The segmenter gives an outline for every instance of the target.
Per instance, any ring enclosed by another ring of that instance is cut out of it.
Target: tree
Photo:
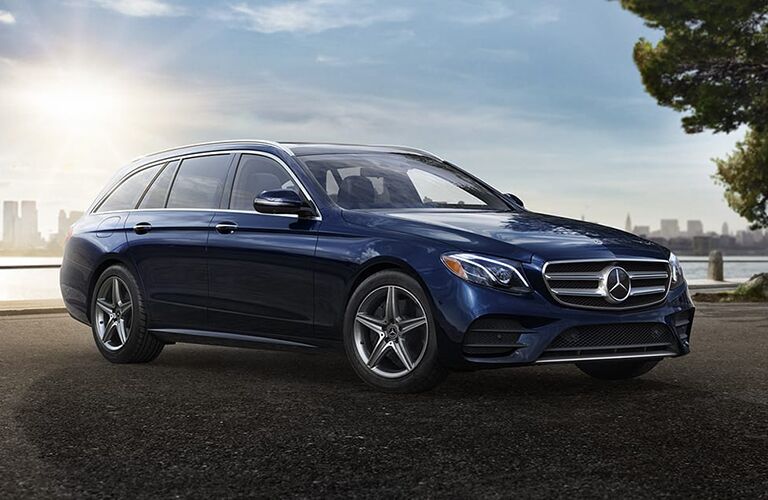
[[[714,160],[717,166],[717,180],[725,186],[725,196],[728,203],[738,214],[752,222],[754,227],[768,227],[768,173],[768,134],[756,132],[752,130],[747,133],[745,140],[737,143],[735,151],[725,159]]]
[[[735,211],[749,220],[753,228],[768,227],[767,201],[768,197],[768,86],[768,0],[705,1],[701,0],[620,0],[622,7],[642,17],[649,27],[664,30],[664,37],[656,44],[642,38],[635,45],[633,55],[645,88],[659,103],[683,113],[682,126],[687,133],[697,133],[707,129],[717,132],[732,132],[744,124],[750,128],[744,141],[738,144],[736,151],[725,160],[715,160],[718,170],[715,179],[726,187],[726,201]]]

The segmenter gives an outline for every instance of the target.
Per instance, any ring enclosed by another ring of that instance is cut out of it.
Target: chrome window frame
[[[166,199],[166,205],[178,173],[185,159],[207,156],[240,154],[241,155],[251,155],[262,156],[274,160],[284,169],[299,188],[306,199],[310,204],[316,215],[309,217],[301,217],[301,219],[322,221],[322,214],[317,204],[311,196],[306,188],[293,171],[284,161],[274,154],[261,151],[242,149],[232,149],[215,151],[184,154],[170,157],[143,165],[132,170],[115,183],[114,187],[105,194],[94,204],[95,208],[90,211],[88,215],[95,214],[122,213],[127,212],[170,211],[193,211],[198,212],[203,211],[233,213],[242,213],[263,216],[287,217],[299,219],[299,214],[269,214],[256,211],[236,210],[218,207],[204,208],[165,208],[144,209],[138,208],[138,204],[132,209],[128,209],[98,212],[98,209],[111,194],[116,189],[128,178],[145,169],[164,164],[168,164],[176,160],[180,162],[170,186]],[[234,175],[231,182],[234,184]],[[225,184],[225,192],[227,187]]]

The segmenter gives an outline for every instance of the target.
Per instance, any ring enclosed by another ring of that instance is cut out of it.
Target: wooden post
[[[721,251],[717,250],[712,250],[709,255],[708,268],[708,279],[718,281],[724,281],[723,262],[723,256]]]

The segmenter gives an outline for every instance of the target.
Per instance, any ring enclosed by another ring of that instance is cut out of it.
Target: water
[[[58,269],[26,269],[16,270],[2,269],[1,267],[14,265],[57,264],[61,263],[61,258],[39,257],[0,257],[0,297],[0,301],[21,300],[51,299],[60,297],[58,281]],[[725,257],[724,272],[726,279],[747,278],[759,272],[768,272],[768,257],[734,257]],[[685,276],[689,279],[704,279],[707,275],[707,257],[681,257]]]
[[[58,281],[59,269],[2,269],[2,266],[27,265],[39,265],[60,264],[62,258],[36,257],[0,257],[0,301],[49,299],[60,298]]]
[[[735,256],[731,257],[724,257],[724,276],[726,280],[748,278],[755,274],[763,272],[768,272],[768,257],[756,256]],[[687,279],[707,279],[708,257],[686,257],[680,256],[682,266],[684,274]]]

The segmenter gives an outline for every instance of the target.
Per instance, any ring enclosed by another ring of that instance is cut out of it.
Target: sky
[[[679,113],[660,107],[644,90],[631,56],[634,43],[640,36],[656,41],[661,36],[614,1],[392,0],[241,0],[198,2],[167,0],[0,1],[0,199],[38,199],[42,233],[54,231],[58,209],[83,210],[118,167],[141,155],[182,144],[234,138],[400,144],[428,149],[524,200],[528,208],[623,228],[628,212],[634,224],[658,228],[660,218],[701,219],[705,229],[719,231],[724,221],[735,231],[748,225],[724,203],[722,189],[711,178],[715,168],[711,158],[727,155],[744,133],[687,135],[681,130]]]

